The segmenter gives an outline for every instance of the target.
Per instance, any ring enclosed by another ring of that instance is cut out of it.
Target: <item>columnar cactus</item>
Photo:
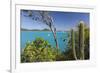
[[[79,26],[79,44],[80,54],[80,56],[81,54],[80,59],[84,60],[84,22],[82,21],[80,21]]]
[[[76,52],[75,47],[75,36],[73,28],[71,31],[71,42],[73,53],[75,60],[77,60]]]

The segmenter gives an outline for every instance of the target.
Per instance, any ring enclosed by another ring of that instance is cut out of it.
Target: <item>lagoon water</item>
[[[52,32],[48,31],[21,31],[21,48],[25,48],[26,41],[27,43],[28,41],[31,42],[37,38],[38,37],[44,38],[43,39],[48,41],[50,44],[51,45],[53,46],[51,47],[55,47],[55,43],[54,38]],[[66,49],[67,40],[66,42],[64,39],[68,39],[68,32],[57,32],[57,39],[59,47],[63,52],[65,48]]]

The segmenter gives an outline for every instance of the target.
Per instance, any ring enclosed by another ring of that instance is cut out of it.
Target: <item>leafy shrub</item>
[[[24,50],[21,55],[21,62],[37,62],[50,61],[55,61],[57,56],[57,49],[51,47],[51,45],[47,42],[49,41],[47,41],[42,38],[36,38],[35,40],[30,43],[27,43],[24,49]]]

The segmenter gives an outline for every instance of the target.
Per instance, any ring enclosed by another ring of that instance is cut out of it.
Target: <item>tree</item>
[[[50,16],[48,11],[38,11],[26,10],[22,10],[28,13],[27,14],[27,15],[24,16],[29,17],[33,19],[34,20],[39,21],[44,23],[49,27],[53,34],[54,40],[56,44],[56,47],[58,50],[59,46],[58,48],[58,43],[56,33],[56,29],[54,25],[53,24],[53,18]]]

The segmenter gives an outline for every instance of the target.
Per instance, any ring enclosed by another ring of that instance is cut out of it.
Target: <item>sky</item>
[[[49,14],[53,19],[53,23],[57,30],[63,31],[70,30],[72,28],[76,27],[78,25],[79,21],[82,21],[80,20],[84,21],[87,26],[89,26],[89,13],[85,13],[81,12],[82,13],[78,12],[62,12],[54,11],[50,11]],[[27,15],[27,12],[24,12],[22,9],[21,11],[21,28],[30,29],[40,29],[49,28],[47,27],[49,26],[45,25],[46,24],[40,21],[31,20],[33,19],[30,17],[24,16]],[[31,10],[34,12],[35,12],[35,10]]]

